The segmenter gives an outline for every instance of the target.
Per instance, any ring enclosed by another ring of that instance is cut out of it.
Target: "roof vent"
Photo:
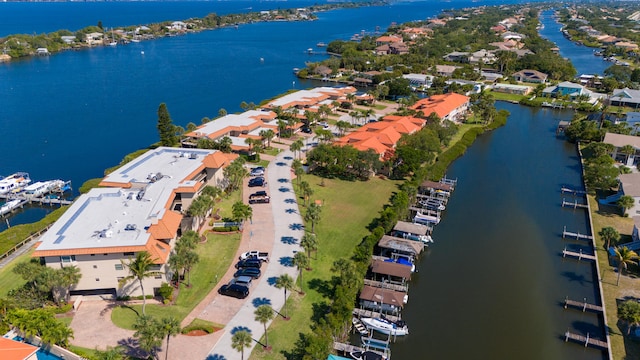
[[[125,226],[125,230],[128,231],[133,231],[137,229],[137,228],[136,224],[128,224]]]
[[[189,155],[189,159],[195,159],[197,158],[197,154],[195,153],[190,153]]]
[[[145,190],[143,189],[142,189],[137,193],[136,198],[139,202],[140,201],[142,200],[145,194]]]

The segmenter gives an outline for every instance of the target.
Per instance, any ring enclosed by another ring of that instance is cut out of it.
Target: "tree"
[[[302,149],[304,144],[302,140],[300,139],[295,140],[290,146],[290,150],[294,153],[294,157],[297,158],[298,158],[298,152]]]
[[[240,352],[241,352],[241,359],[244,359],[244,349],[250,347],[253,340],[249,332],[245,330],[240,330],[233,334],[232,339],[232,348]]]
[[[160,140],[161,145],[171,147],[178,145],[178,139],[176,135],[176,130],[168,111],[165,103],[161,103],[158,109],[158,122],[157,127],[159,132]]]
[[[123,349],[119,346],[115,347],[107,346],[107,349],[103,351],[101,350],[95,349],[94,352],[96,360],[125,360],[126,356]]]
[[[624,145],[618,150],[623,154],[627,155],[626,156],[625,165],[628,161],[630,156],[634,154],[635,154],[635,148],[631,145]]]
[[[309,260],[305,253],[303,252],[298,252],[294,255],[293,259],[293,263],[297,268],[299,272],[299,285],[302,293],[304,293],[303,284],[304,284],[303,279],[303,270],[309,267]]]
[[[228,114],[226,109],[222,108],[221,107],[218,111],[218,117],[223,117],[227,115]]]
[[[629,264],[633,263],[634,260],[638,259],[638,256],[636,252],[632,250],[630,250],[625,246],[623,247],[616,247],[614,250],[615,252],[613,256],[618,264],[618,270],[617,285],[619,285],[619,282],[622,271],[627,269]]]
[[[223,173],[225,177],[228,182],[228,187],[230,191],[240,188],[242,184],[243,179],[249,175],[249,171],[243,166],[244,162],[243,158],[239,157],[228,166],[224,168]]]
[[[232,214],[235,220],[242,221],[253,218],[252,217],[252,207],[249,205],[245,204],[241,201],[236,201],[232,206]]]
[[[79,268],[75,266],[65,266],[58,270],[59,273],[61,285],[65,287],[65,302],[69,302],[70,291],[71,287],[77,285],[82,276],[81,272]]]
[[[319,222],[321,218],[321,206],[315,203],[312,203],[307,207],[307,211],[305,215],[305,221],[307,221],[311,222],[312,228],[312,233],[316,234],[315,233],[315,224]]]
[[[623,195],[616,203],[617,205],[621,207],[623,211],[623,215],[627,216],[625,215],[627,210],[635,205],[635,201],[633,197],[628,195]]]
[[[600,232],[598,233],[601,237],[605,244],[605,249],[609,249],[610,246],[613,241],[614,243],[618,241],[620,237],[620,235],[616,229],[612,227],[608,226],[603,228],[602,228]]]
[[[264,347],[269,349],[268,341],[268,337],[266,324],[274,318],[274,313],[273,308],[269,305],[260,305],[254,312],[255,316],[255,320],[259,322],[264,325],[265,339],[265,343]]]
[[[262,138],[267,140],[267,147],[270,148],[271,148],[271,142],[274,137],[275,137],[275,133],[272,129],[269,129],[265,130],[261,130],[259,133],[259,134]]]
[[[307,201],[313,193],[313,190],[310,185],[307,181],[303,181],[299,182],[299,187],[304,199],[304,204],[306,207]]]
[[[627,335],[629,335],[631,330],[632,326],[636,326],[640,324],[640,303],[635,300],[627,300],[618,306],[618,317],[622,320],[628,324]]]
[[[292,277],[291,276],[287,274],[283,274],[277,278],[275,284],[276,288],[283,289],[284,289],[284,304],[285,312],[284,318],[288,320],[287,311],[287,303],[286,305],[287,297],[287,291],[288,291],[292,290],[294,285],[294,281]]]
[[[155,359],[157,359],[157,353],[161,346],[164,335],[157,320],[150,316],[144,314],[135,319],[133,326],[135,332],[133,336],[138,340],[140,349],[146,352]]]
[[[165,318],[160,320],[159,324],[159,328],[162,335],[166,337],[166,347],[165,360],[169,359],[168,358],[169,346],[169,341],[171,336],[175,337],[181,330],[180,321],[173,317]]]
[[[304,168],[301,161],[298,159],[294,159],[292,163],[292,168],[297,179],[298,185],[299,186],[302,179],[302,175],[304,174]]]
[[[132,280],[137,280],[139,283],[143,299],[142,314],[145,315],[146,298],[144,290],[143,280],[146,278],[162,274],[160,272],[151,270],[154,265],[154,261],[149,253],[144,251],[136,253],[136,257],[127,263],[120,261],[128,270],[130,274],[119,281],[120,287]]]
[[[340,120],[341,121],[337,121],[335,125],[337,128],[341,136],[342,136],[345,134],[346,130],[350,128],[351,126],[351,124],[350,123],[346,121]]]
[[[311,252],[313,251],[317,251],[318,245],[317,238],[315,234],[311,233],[305,231],[304,235],[301,239],[300,245],[302,246],[306,253],[308,258],[310,259],[311,257]]]

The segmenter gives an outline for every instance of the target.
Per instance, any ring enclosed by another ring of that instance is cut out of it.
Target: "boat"
[[[24,188],[25,196],[31,198],[36,197],[40,197],[45,194],[53,191],[58,190],[63,191],[63,187],[65,187],[65,182],[62,180],[52,180],[48,181],[41,182],[39,181],[29,185]]]
[[[31,183],[31,180],[28,173],[24,172],[18,172],[7,177],[1,180],[0,181],[0,194],[4,194],[18,190]]]
[[[367,328],[377,331],[383,334],[394,336],[403,336],[409,334],[408,327],[403,320],[398,320],[397,322],[393,322],[383,317],[366,318],[362,318],[361,321]]]
[[[15,199],[9,201],[1,206],[0,207],[0,216],[2,216],[9,213],[19,206],[21,205],[22,201],[23,200]]]
[[[440,218],[435,216],[426,215],[419,212],[417,212],[414,218],[414,222],[424,224],[438,224],[440,220]]]
[[[420,241],[424,243],[425,244],[432,243],[434,242],[431,235],[419,235],[408,233],[406,233],[402,235],[403,238],[416,241]]]
[[[388,258],[383,261],[386,262],[391,262],[411,267],[411,273],[415,272],[415,265],[412,260],[411,258],[397,254],[395,254],[394,258]]]
[[[353,350],[355,351],[350,352],[350,356],[354,359],[359,360],[384,360],[388,358],[386,357],[381,354],[371,351]]]
[[[327,46],[326,43],[322,42],[319,42],[315,45],[318,47],[325,47]]]

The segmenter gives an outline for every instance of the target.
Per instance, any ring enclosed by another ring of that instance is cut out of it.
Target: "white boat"
[[[409,334],[408,327],[404,321],[400,320],[396,322],[393,322],[385,318],[379,318],[362,318],[361,321],[367,328],[377,331],[383,334],[394,336],[402,336]]]
[[[388,358],[384,356],[375,352],[370,351],[355,350],[351,352],[350,353],[351,358],[352,358],[356,360],[385,360]]]
[[[427,224],[438,224],[440,220],[440,218],[435,216],[426,215],[419,212],[417,212],[414,218],[414,222],[418,223]]]
[[[31,181],[28,173],[24,172],[18,172],[7,177],[1,180],[0,181],[0,194],[5,194],[14,191],[19,190],[25,186],[27,186]]]
[[[21,200],[15,199],[16,200],[11,200],[1,206],[0,207],[0,216],[2,216],[10,212],[16,208],[21,204]]]
[[[407,233],[405,233],[404,235],[403,233],[403,238],[416,241],[420,241],[424,243],[425,244],[433,243],[433,240],[431,235],[419,235]]]
[[[24,188],[25,196],[30,197],[39,197],[45,194],[53,191],[57,189],[61,189],[65,186],[65,182],[61,180],[49,180],[51,181],[38,182],[31,184]]]

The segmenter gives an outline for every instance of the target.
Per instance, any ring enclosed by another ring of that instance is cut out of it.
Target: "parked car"
[[[251,168],[250,175],[253,176],[263,176],[265,173],[265,171],[264,167],[256,167],[252,169]]]
[[[254,193],[249,196],[249,204],[258,203],[269,203],[271,198],[267,195],[266,191],[259,191],[255,193]]]
[[[223,295],[233,297],[240,299],[246,298],[249,294],[249,288],[245,286],[237,284],[226,284],[221,286],[218,292]]]
[[[249,276],[255,279],[259,278],[261,275],[261,270],[257,268],[243,268],[236,271],[233,276],[236,277],[245,276]]]
[[[251,283],[253,279],[251,276],[238,276],[240,277],[236,277],[229,282],[229,284],[236,284],[244,286],[248,288],[252,287],[251,286]]]
[[[240,256],[240,260],[249,259],[256,259],[261,261],[268,262],[269,258],[268,256],[268,252],[261,252],[257,250],[253,250],[242,253]]]
[[[264,178],[265,177],[256,177],[251,179],[250,178],[248,185],[250,187],[262,187],[266,186],[266,182]]]
[[[305,133],[310,134],[314,131],[308,126],[303,126],[301,129],[302,132]]]
[[[262,265],[262,261],[257,259],[247,258],[248,259],[241,260],[235,265],[236,269],[247,268],[255,268],[260,269]]]
[[[329,124],[325,121],[321,121],[323,122],[319,122],[318,125],[322,126],[324,129],[328,129],[329,128]]]

